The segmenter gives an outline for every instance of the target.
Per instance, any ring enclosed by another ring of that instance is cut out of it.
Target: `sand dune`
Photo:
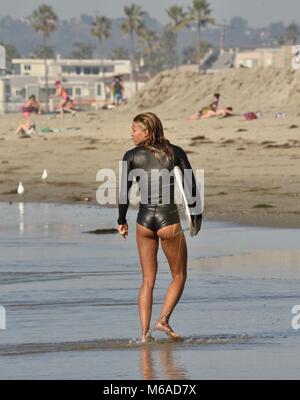
[[[194,108],[198,104],[203,106],[210,103],[212,94],[216,92],[221,92],[224,97],[223,100],[224,105],[233,107],[238,112],[245,112],[260,109],[267,111],[279,110],[286,111],[294,110],[300,107],[300,71],[289,69],[268,68],[262,69],[259,68],[255,69],[234,69],[221,72],[215,75],[200,75],[196,73],[179,72],[175,71],[164,72],[158,75],[144,87],[143,92],[139,94],[131,101],[130,105],[131,109],[142,109],[162,107],[166,110],[175,112],[174,110],[181,115],[189,114]]]

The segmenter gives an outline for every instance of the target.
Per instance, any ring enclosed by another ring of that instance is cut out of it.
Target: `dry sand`
[[[19,181],[23,182],[26,189],[25,202],[86,202],[87,197],[91,203],[96,203],[96,191],[99,185],[96,181],[96,172],[103,167],[118,170],[118,163],[125,151],[133,147],[130,137],[132,116],[141,111],[152,111],[157,113],[163,121],[167,138],[187,151],[193,168],[205,168],[205,215],[207,219],[228,220],[250,224],[300,227],[300,71],[270,69],[260,70],[230,70],[214,76],[201,76],[191,73],[164,72],[147,84],[143,91],[125,107],[116,110],[85,113],[80,113],[74,118],[70,117],[51,119],[45,116],[33,117],[38,127],[63,128],[62,133],[47,133],[31,139],[18,139],[14,133],[16,126],[23,120],[21,115],[0,115],[0,201],[18,201],[16,190]],[[231,105],[239,115],[249,111],[263,111],[263,119],[248,122],[241,116],[224,119],[216,119],[192,122],[187,120],[189,116],[211,100],[211,94],[217,91],[223,93],[223,106]],[[48,169],[49,177],[47,184],[40,180],[44,169]],[[273,116],[277,112],[287,112],[287,119],[277,119]]]

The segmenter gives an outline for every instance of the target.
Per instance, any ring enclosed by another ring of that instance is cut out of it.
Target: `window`
[[[95,75],[99,75],[100,73],[100,68],[98,67],[93,67],[92,70],[92,74]]]
[[[103,68],[103,72],[106,73],[113,73],[115,72],[115,68],[114,65],[110,65],[108,66],[104,66]]]
[[[84,75],[99,75],[100,73],[100,69],[99,67],[87,66],[88,67],[84,67],[83,72],[84,70]]]
[[[21,75],[21,70],[20,66],[21,68],[20,64],[16,64],[14,65],[13,66],[13,71],[15,75]]]
[[[84,67],[84,75],[91,75],[92,72],[92,68],[88,67]]]
[[[37,86],[29,86],[27,89],[27,97],[30,97],[31,95],[35,95],[37,98],[39,94],[39,90]]]
[[[102,97],[102,84],[100,83],[101,84],[97,84],[96,87],[96,96],[98,97]]]
[[[78,74],[77,69],[77,67],[73,66],[63,66],[62,68],[62,72],[65,74]],[[80,74],[80,71],[79,72]]]
[[[24,70],[27,71],[31,71],[31,65],[27,64],[24,65]]]
[[[81,88],[75,88],[75,95],[76,97],[80,97],[82,93]]]

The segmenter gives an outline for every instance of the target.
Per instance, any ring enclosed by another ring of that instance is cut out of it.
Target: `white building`
[[[266,68],[267,67],[273,67],[282,68],[291,66],[292,56],[292,46],[283,46],[278,48],[260,48],[252,50],[246,51],[238,52],[236,56],[235,65],[236,68],[243,67],[249,68],[260,67]]]
[[[5,113],[6,111],[6,105],[9,100],[10,90],[9,79],[6,78],[2,76],[0,76],[0,114]]]
[[[48,73],[50,77],[54,77],[58,79],[63,77],[84,76],[112,77],[115,75],[127,75],[131,73],[131,64],[129,60],[102,60],[98,59],[82,60],[64,59],[58,58],[55,60],[47,60]],[[41,77],[45,77],[45,62],[41,59],[13,59],[12,62],[14,75]]]
[[[55,60],[47,60],[48,78],[48,87],[50,97],[55,93],[55,80],[61,80],[70,97],[74,99],[81,107],[88,106],[92,103],[97,103],[102,104],[106,101],[111,99],[111,92],[110,88],[114,76],[119,75],[123,77],[125,84],[125,94],[127,98],[131,97],[134,93],[135,86],[131,81],[131,64],[130,60],[84,60],[64,59],[58,58]],[[10,104],[7,111],[13,111],[31,95],[35,94],[41,102],[44,102],[46,97],[45,67],[45,61],[41,59],[12,59],[12,75],[9,76],[10,88]],[[149,79],[145,76],[139,76],[139,89]]]

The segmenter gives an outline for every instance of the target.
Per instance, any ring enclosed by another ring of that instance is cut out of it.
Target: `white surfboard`
[[[188,201],[183,187],[183,175],[181,170],[177,165],[174,169],[174,174],[182,199],[183,206],[185,214],[191,237],[195,237],[199,232],[201,228],[202,220],[202,216],[198,216],[194,215],[191,214],[190,209],[188,205]]]

